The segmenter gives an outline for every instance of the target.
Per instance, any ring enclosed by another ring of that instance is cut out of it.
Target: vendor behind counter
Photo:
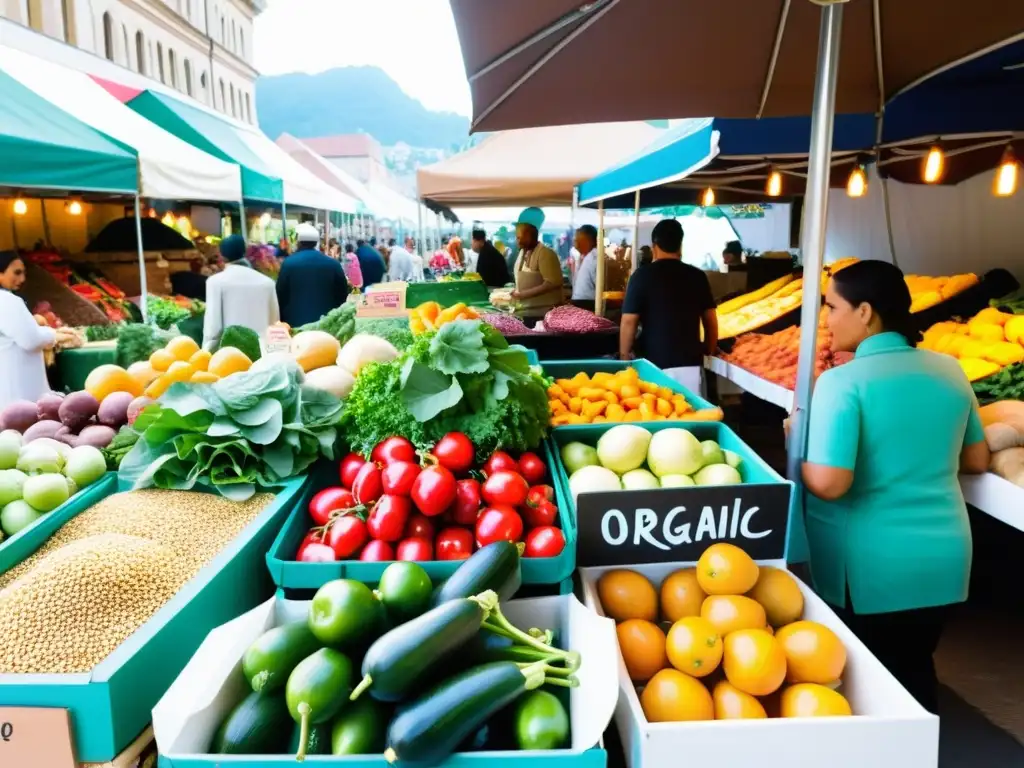
[[[544,221],[544,213],[540,208],[530,207],[521,212],[516,224],[516,236],[519,253],[513,269],[514,291],[511,298],[519,301],[524,317],[538,318],[565,301],[561,263],[556,252],[539,240],[539,233]]]

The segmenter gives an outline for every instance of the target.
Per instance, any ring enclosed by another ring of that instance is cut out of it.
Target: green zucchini
[[[522,581],[520,553],[514,543],[499,540],[480,549],[464,562],[445,583],[436,590],[431,603],[436,606],[453,599],[466,598],[490,590],[496,592],[501,603],[512,598],[521,586]]]
[[[210,754],[244,755],[281,754],[287,745],[292,726],[284,696],[280,694],[266,694],[250,693],[228,714],[215,735],[210,747]]]
[[[301,661],[319,649],[321,645],[303,621],[272,628],[257,638],[245,653],[242,660],[242,669],[253,690],[259,692],[269,693],[284,687],[290,674]]]
[[[363,698],[344,708],[334,721],[331,728],[331,747],[330,754],[338,756],[373,754],[378,755],[384,749],[389,717],[389,707],[370,698]]]
[[[399,713],[392,721],[388,731],[384,756],[389,763],[397,762],[431,765],[442,762],[494,715],[528,691],[538,687],[544,682],[543,664],[522,668],[513,662],[496,662],[476,667],[442,683]]]
[[[486,592],[479,596],[449,601],[408,622],[389,631],[372,644],[364,657],[361,669],[363,678],[352,694],[353,701],[367,689],[375,700],[387,702],[399,702],[412,696],[444,670],[445,661],[475,636],[497,601],[497,596],[492,592]]]
[[[288,679],[285,692],[287,708],[293,720],[301,726],[299,741],[300,746],[296,756],[299,761],[304,760],[310,726],[325,723],[334,717],[347,702],[352,688],[353,666],[347,656],[333,649],[321,649],[298,664]]]
[[[307,736],[305,752],[306,755],[331,755],[331,726],[329,722],[316,725],[310,726]],[[302,729],[301,724],[294,724],[292,738],[288,752],[290,754],[298,754],[300,750],[301,736]]]

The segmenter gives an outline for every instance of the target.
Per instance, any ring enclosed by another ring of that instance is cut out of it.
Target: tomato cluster
[[[299,548],[295,559],[302,562],[327,562],[340,560],[391,561],[465,560],[478,548],[500,540],[523,543],[525,557],[556,557],[565,547],[565,537],[558,525],[558,511],[552,486],[547,484],[548,468],[540,457],[528,451],[516,459],[501,450],[492,454],[478,471],[474,467],[475,448],[469,439],[461,433],[448,433],[421,460],[411,442],[399,435],[380,442],[373,450],[368,461],[358,454],[348,454],[339,465],[340,485],[323,489],[310,500],[309,511],[313,524]]]

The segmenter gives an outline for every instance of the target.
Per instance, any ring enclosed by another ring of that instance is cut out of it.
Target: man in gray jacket
[[[209,278],[206,285],[207,299],[203,335],[203,348],[209,351],[216,350],[224,329],[230,326],[241,326],[249,328],[265,340],[268,328],[281,319],[274,281],[252,268],[246,258],[246,243],[240,235],[232,235],[221,242],[220,251],[227,264],[223,271]]]

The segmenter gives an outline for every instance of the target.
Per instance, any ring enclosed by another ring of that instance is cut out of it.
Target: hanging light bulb
[[[151,218],[157,218],[158,216],[157,212],[154,208],[150,208],[148,212],[148,217]]]
[[[715,194],[712,188],[708,187],[703,193],[701,199],[701,206],[707,208],[715,205]]]
[[[932,184],[939,182],[944,174],[944,166],[945,158],[942,149],[937,145],[933,145],[929,150],[925,157],[923,165],[922,178],[925,183]]]
[[[15,215],[23,216],[27,214],[28,208],[27,202],[23,199],[16,199],[13,204],[13,211]]]
[[[67,205],[67,211],[69,215],[74,216],[80,216],[83,211],[83,207],[81,202],[77,200],[71,200]]]
[[[773,168],[767,180],[766,189],[766,195],[769,197],[779,197],[782,192],[782,174],[777,170]]]
[[[863,164],[858,163],[853,169],[850,174],[847,185],[847,193],[850,198],[859,198],[864,196],[867,191],[867,179],[865,170]]]
[[[993,190],[995,195],[999,197],[1007,197],[1015,194],[1018,184],[1019,164],[1012,147],[1008,145],[1004,152],[999,166],[997,170]]]

